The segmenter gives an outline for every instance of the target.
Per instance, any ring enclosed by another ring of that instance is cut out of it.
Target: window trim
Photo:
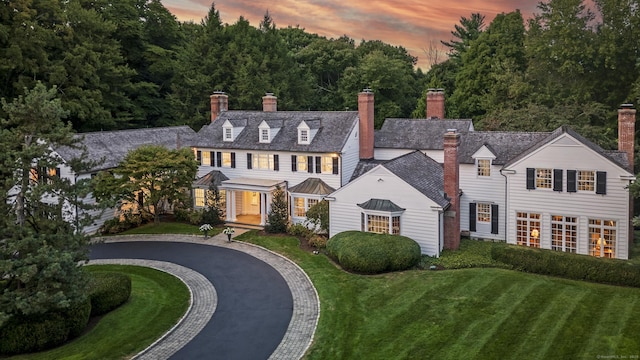
[[[540,213],[536,213],[524,211],[516,211],[516,245],[540,248],[541,239],[543,234],[541,229],[542,221],[542,217]],[[522,224],[526,227],[524,233],[521,228]],[[525,215],[527,216],[520,216]]]
[[[226,127],[223,127],[223,141],[230,142],[234,141],[233,140],[233,127],[228,126],[224,126]]]
[[[491,173],[492,159],[488,158],[479,158],[477,159],[476,160],[476,177],[479,178],[486,178],[491,177]],[[485,166],[481,166],[481,162],[482,164],[486,163],[486,168]]]
[[[402,215],[404,211],[389,212],[381,211],[366,210],[362,209],[361,212],[361,230],[364,232],[383,234],[402,235]],[[370,219],[370,216],[374,216],[378,217],[387,218],[387,232],[380,232],[370,231],[370,227],[369,223]],[[397,229],[394,228],[394,218],[398,218],[399,223]]]

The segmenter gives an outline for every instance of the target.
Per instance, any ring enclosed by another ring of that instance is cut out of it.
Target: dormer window
[[[304,121],[303,120],[297,128],[298,132],[298,144],[302,144],[305,145],[310,144],[311,136],[310,130],[311,130],[308,124]]]
[[[269,143],[270,141],[270,132],[268,128],[262,128],[264,129],[260,129],[260,142],[263,143]]]
[[[233,128],[231,127],[225,127],[224,130],[224,141],[233,141]]]
[[[274,138],[277,134],[282,125],[281,126],[281,121],[273,120],[268,122],[263,120],[258,127],[259,141],[261,143],[270,143],[272,138]]]
[[[309,141],[308,134],[308,130],[305,130],[301,129],[300,132],[300,137],[299,142],[302,143],[308,143]]]

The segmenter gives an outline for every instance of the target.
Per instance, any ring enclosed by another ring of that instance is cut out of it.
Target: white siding
[[[507,243],[516,243],[516,212],[541,213],[540,241],[543,248],[550,248],[551,244],[550,228],[552,215],[558,215],[578,217],[578,236],[577,253],[588,254],[588,219],[616,220],[617,225],[616,258],[628,259],[629,209],[629,195],[626,187],[630,182],[620,178],[631,176],[626,170],[622,169],[592,150],[565,135],[538,150],[512,166],[508,170],[514,173],[508,175],[507,187],[509,196],[507,205],[508,217]],[[566,192],[566,170],[583,170],[606,171],[607,175],[606,195],[584,192],[570,193]],[[527,168],[563,169],[563,192],[547,189],[526,190],[526,172]]]
[[[341,170],[342,170],[341,182],[341,186],[343,186],[349,182],[352,175],[359,161],[359,147],[358,128],[354,127],[343,149],[341,158],[342,164]],[[339,187],[333,187],[337,189]]]
[[[405,209],[401,216],[401,234],[414,240],[420,245],[422,253],[433,256],[438,256],[440,252],[440,213],[432,209],[436,204],[402,180],[382,167],[377,167],[331,195],[332,201],[329,202],[330,210],[330,236],[349,230],[361,230],[361,215],[362,209],[356,204],[365,202],[372,198],[386,199]]]
[[[478,176],[475,164],[460,164],[460,188],[463,192],[460,203],[461,221],[461,231],[469,231],[469,202],[493,203],[498,205],[499,222],[498,227],[499,234],[491,234],[491,223],[477,223],[476,232],[470,233],[470,237],[498,240],[504,240],[505,236],[504,232],[505,228],[505,206],[506,202],[505,195],[505,178],[501,175],[499,166],[491,166],[491,176]]]

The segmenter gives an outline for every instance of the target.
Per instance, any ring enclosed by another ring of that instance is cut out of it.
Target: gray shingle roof
[[[464,134],[473,130],[473,125],[472,120],[458,119],[404,119],[390,118],[385,120],[381,129],[375,132],[375,148],[396,148],[409,149],[432,150],[439,150],[443,149],[443,135],[450,129],[457,129],[459,133]]]
[[[470,132],[461,136],[461,141],[458,153],[458,158],[461,163],[474,163],[473,154],[483,146],[487,146],[488,149],[493,152],[496,157],[492,164],[499,165],[503,165],[513,158],[519,155],[534,145],[548,137],[550,133],[545,132]]]
[[[356,167],[349,181],[351,182],[352,181],[369,171],[375,167],[381,164],[388,162],[390,160],[382,160],[368,159],[366,160],[360,160],[356,166]]]
[[[292,193],[312,194],[317,195],[327,195],[335,191],[335,189],[325,183],[325,182],[318,178],[309,178],[304,181],[288,189]]]
[[[143,145],[151,144],[164,146],[169,149],[176,149],[179,141],[181,147],[189,146],[194,140],[195,133],[189,126],[176,126],[172,127],[151,128],[83,133],[75,135],[75,137],[81,139],[80,143],[86,147],[87,157],[91,160],[98,161],[104,158],[104,162],[95,167],[92,171],[116,167],[124,158],[129,151],[137,148]],[[66,161],[82,156],[81,150],[67,147],[60,147],[55,149],[58,154]]]
[[[201,177],[197,179],[193,182],[194,187],[204,187],[208,188],[212,184],[218,186],[223,182],[221,181],[229,180],[229,178],[221,172],[217,170],[212,170],[212,171]]]
[[[367,210],[380,211],[391,212],[395,212],[404,211],[405,209],[400,207],[391,201],[384,199],[373,199],[373,198],[361,204],[356,204],[361,208]]]
[[[625,152],[605,150],[596,144],[576,132],[567,126],[563,125],[551,133],[546,134],[548,135],[527,149],[508,161],[505,165],[506,167],[529,155],[533,151],[541,147],[566,133],[574,138],[592,150],[598,153],[624,169],[629,170],[629,166],[627,157]]]
[[[237,149],[275,151],[322,152],[340,152],[346,143],[349,135],[358,122],[358,113],[353,111],[280,111],[272,112],[250,111],[227,111],[221,113],[214,122],[203,127],[198,133],[196,140],[191,144],[192,146],[225,149]],[[270,124],[274,120],[282,121],[282,127],[270,143],[260,143],[258,127],[263,120]],[[233,142],[227,142],[223,141],[222,125],[227,119],[232,123],[246,123],[245,128],[239,133]],[[297,127],[304,119],[311,128],[319,128],[309,145],[298,144],[298,136]]]

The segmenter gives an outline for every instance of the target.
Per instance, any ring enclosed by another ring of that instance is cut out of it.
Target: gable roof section
[[[491,162],[496,165],[503,165],[524,152],[531,147],[548,137],[550,133],[546,132],[469,132],[461,136],[461,141],[458,153],[458,158],[461,163],[473,164],[475,161],[472,157],[482,146],[486,146],[495,156],[495,159]]]
[[[444,208],[448,206],[449,202],[444,195],[444,172],[442,166],[434,160],[419,151],[414,151],[391,160],[381,165],[423,194]]]
[[[473,131],[473,125],[472,120],[463,119],[459,120],[423,119],[405,119],[391,118],[385,120],[381,129],[375,132],[374,136],[375,142],[375,148],[412,149],[427,150],[443,150],[443,135],[450,129],[455,129],[462,134]]]
[[[350,182],[354,180],[360,176],[366,173],[377,166],[385,163],[390,160],[382,160],[368,159],[366,160],[360,160],[357,165],[349,181]]]
[[[566,134],[572,137],[587,147],[610,161],[616,165],[629,172],[629,164],[626,155],[619,151],[611,151],[605,150],[576,132],[567,126],[563,125],[551,133],[545,138],[537,143],[521,154],[507,162],[504,167],[510,166],[525,158],[533,152],[548,144],[562,135]]]
[[[340,152],[344,147],[351,132],[357,125],[358,113],[353,111],[281,111],[273,112],[251,111],[227,111],[220,114],[215,121],[205,126],[199,131],[195,140],[189,145],[207,148],[275,151],[310,152]],[[246,127],[237,136],[233,142],[224,142],[222,136],[222,124],[227,120],[231,122],[246,122]],[[258,127],[264,120],[269,124],[282,124],[280,131],[272,138],[270,143],[259,143]],[[317,127],[318,129],[310,144],[299,144],[297,127],[304,120],[312,129]]]
[[[308,178],[303,182],[288,189],[290,193],[312,194],[317,195],[327,195],[334,192],[336,190],[325,183],[325,182],[318,178]]]
[[[189,146],[194,140],[196,134],[189,126],[176,126],[172,127],[149,128],[111,131],[106,131],[74,134],[75,138],[80,139],[80,143],[86,147],[87,154],[89,159],[97,161],[104,159],[104,161],[96,166],[92,171],[116,167],[124,158],[130,150],[133,150],[143,145],[159,145],[171,149]],[[60,147],[55,149],[58,154],[66,161],[82,156],[82,150],[67,147]]]
[[[201,177],[197,179],[193,182],[193,186],[198,187],[209,187],[212,183],[216,186],[221,185],[222,181],[228,180],[228,177],[221,172],[217,170],[212,170],[212,171]]]

